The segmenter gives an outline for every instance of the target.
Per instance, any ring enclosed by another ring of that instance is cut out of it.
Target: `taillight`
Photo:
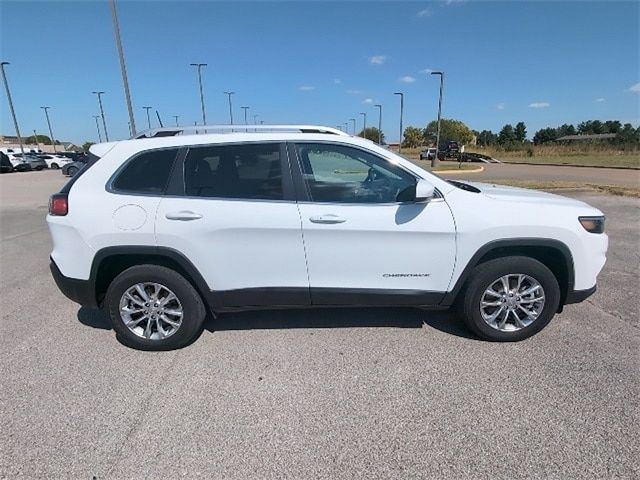
[[[49,214],[55,216],[66,216],[68,212],[68,195],[66,194],[59,193],[51,196],[49,202]]]

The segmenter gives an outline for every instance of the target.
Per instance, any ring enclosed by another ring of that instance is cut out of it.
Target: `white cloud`
[[[430,75],[434,70],[426,68],[421,70],[418,72],[422,74]]]
[[[595,99],[595,102],[602,103],[606,101],[606,99],[602,97]]]
[[[399,77],[399,81],[405,83],[412,83],[416,81],[416,78],[412,76],[407,75],[400,78]]]
[[[458,3],[462,3],[466,1],[467,0],[444,0],[444,2],[446,5],[450,5]]]
[[[363,91],[356,89],[349,89],[345,91],[347,94],[356,95],[360,95],[364,93]]]
[[[499,110],[504,110],[505,108],[505,103],[503,102],[496,104],[496,109]]]
[[[311,91],[315,90],[315,88],[314,86],[306,85],[301,85],[303,86],[299,86],[298,89],[300,91]]]
[[[371,98],[368,98],[364,99],[362,103],[365,104],[371,104],[373,103],[373,99]]]
[[[640,93],[640,82],[636,83],[636,84],[631,86],[628,90],[630,92],[636,93]]]
[[[333,84],[337,84],[337,85],[342,83],[341,79],[336,78],[333,82],[335,83]]]
[[[390,57],[383,55],[377,55],[369,58],[369,62],[374,65],[381,65],[385,63],[388,59]]]
[[[417,14],[418,17],[430,17],[432,14],[431,10],[430,10],[427,8],[424,9],[417,12]]]
[[[550,103],[546,102],[536,102],[529,104],[529,107],[532,108],[546,108],[550,106]]]

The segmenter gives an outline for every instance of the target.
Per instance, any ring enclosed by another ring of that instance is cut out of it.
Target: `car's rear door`
[[[310,301],[308,281],[300,220],[293,189],[285,144],[276,142],[261,143],[221,144],[189,147],[174,174],[174,183],[177,174],[178,186],[174,185],[160,203],[156,220],[156,237],[158,246],[173,248],[187,257],[200,272],[208,285],[213,302],[220,307],[279,305],[308,305]]]
[[[416,178],[413,174],[381,157],[357,147],[342,144],[318,143],[298,143],[290,147],[291,155],[297,158],[294,174],[302,197],[299,203],[313,304],[388,304],[425,305],[438,303],[448,287],[455,262],[456,247],[454,218],[443,198],[435,198],[425,204],[407,201],[414,198]]]

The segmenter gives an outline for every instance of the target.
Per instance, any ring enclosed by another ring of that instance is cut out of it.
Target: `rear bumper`
[[[57,286],[64,295],[71,300],[83,306],[94,308],[98,306],[97,304],[94,286],[91,281],[71,278],[64,276],[59,269],[55,262],[51,258],[50,265],[51,272]]]
[[[573,290],[567,293],[567,297],[564,303],[567,304],[572,304],[579,303],[585,300],[589,297],[594,293],[595,293],[597,289],[597,285],[595,285],[589,289],[583,290]]]

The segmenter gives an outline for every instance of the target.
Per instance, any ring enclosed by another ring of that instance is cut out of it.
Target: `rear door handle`
[[[201,219],[203,215],[190,211],[180,211],[176,212],[169,212],[164,215],[168,220],[187,221]]]
[[[324,215],[313,216],[308,219],[313,223],[324,224],[337,224],[346,222],[346,219],[333,214],[326,214]]]

